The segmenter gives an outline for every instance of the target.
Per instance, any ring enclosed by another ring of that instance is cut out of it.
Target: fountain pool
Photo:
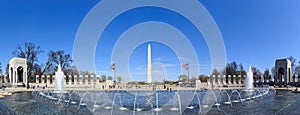
[[[67,93],[54,93],[55,91],[46,90],[42,89],[38,89],[32,92],[32,96],[43,103],[50,103],[50,104],[63,106],[77,111],[86,110],[90,111],[93,114],[104,114],[108,115],[123,114],[133,115],[146,114],[195,114],[208,113],[211,109],[215,109],[218,111],[222,111],[224,108],[244,105],[248,105],[250,102],[262,100],[276,96],[276,90],[272,87],[262,87],[260,88],[255,88],[251,89],[251,93],[246,90],[187,90],[167,91],[163,90],[153,91],[129,91],[123,90],[101,91],[70,91]]]

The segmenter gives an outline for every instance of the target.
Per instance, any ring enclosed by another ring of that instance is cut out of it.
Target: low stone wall
[[[108,88],[111,86],[113,86],[114,82],[111,80],[107,80],[104,82],[100,82],[100,78],[99,76],[91,75],[65,75],[64,77],[65,83],[67,88],[86,87],[103,88]],[[31,86],[48,87],[55,87],[55,75],[36,75],[35,78],[35,83],[30,83]]]

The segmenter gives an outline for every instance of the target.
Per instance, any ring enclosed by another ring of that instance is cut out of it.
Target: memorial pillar
[[[221,85],[221,76],[219,75],[217,76],[218,84],[220,87]]]
[[[45,82],[45,76],[43,74],[41,77],[41,83],[44,84]]]
[[[90,75],[91,77],[91,78],[90,82],[93,87],[95,86],[95,76],[94,75]]]
[[[67,81],[66,77],[68,76],[64,75],[64,82],[66,87],[67,85]]]
[[[237,84],[236,81],[236,75],[233,75],[233,84]]]
[[[50,75],[47,75],[47,83],[45,83],[49,85],[50,83]]]
[[[231,79],[231,75],[227,75],[228,77],[228,84],[230,85],[232,83]]]
[[[36,75],[36,84],[40,83],[39,82],[39,75]]]
[[[74,74],[74,85],[77,85],[77,79],[78,79],[76,74],[75,76]]]
[[[88,75],[85,75],[85,85],[88,86],[88,80],[89,82],[88,78]]]
[[[78,78],[80,83],[79,83],[81,87],[83,84],[84,80],[82,75],[80,75],[79,78]]]
[[[72,80],[72,75],[68,75],[69,77],[69,83],[70,87],[72,84],[73,78]]]

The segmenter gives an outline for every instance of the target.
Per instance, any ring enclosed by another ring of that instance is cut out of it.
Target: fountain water
[[[162,110],[163,109],[159,108],[158,95],[158,93],[156,93],[156,100],[155,98],[156,104],[156,108],[152,109],[156,112],[158,112]]]
[[[153,93],[148,95],[149,92],[137,91],[130,93],[122,91],[74,91],[67,93],[55,93],[55,91],[48,90],[42,89],[36,89],[32,94],[39,100],[47,103],[50,102],[57,105],[60,105],[80,110],[85,110],[89,109],[93,114],[122,114],[165,114],[184,114],[187,112],[196,112],[200,114],[205,114],[211,109],[220,111],[229,107],[242,105],[253,102],[251,100],[260,100],[271,97],[271,96],[277,94],[273,87],[258,87],[251,90],[234,90],[198,91],[182,91],[168,92],[162,91]],[[183,98],[190,92],[194,92],[193,93],[190,101],[189,99],[187,105],[181,104],[186,102],[187,98]],[[210,98],[205,98],[206,95]]]
[[[56,73],[55,71],[55,92],[61,93],[65,92],[65,87],[64,76],[64,72],[63,74],[61,66],[59,63],[58,68]]]
[[[253,74],[251,66],[250,65],[249,70],[247,73],[247,76],[245,80],[245,88],[243,89],[248,90],[252,90],[253,88],[253,82],[254,82],[253,78]]]
[[[41,89],[35,89],[31,94],[39,100],[47,103],[50,102],[57,105],[62,105],[67,107],[76,109],[84,111],[84,110],[88,110],[95,114],[134,114],[173,114],[180,113],[178,114],[194,113],[206,114],[210,109],[219,111],[223,109],[228,107],[244,105],[253,101],[251,100],[261,100],[269,97],[276,94],[276,92],[273,87],[253,87],[253,73],[250,66],[245,82],[245,89],[227,90],[188,90],[162,91],[138,91],[136,90],[132,92],[124,90],[112,91],[66,91],[65,88],[64,75],[61,69],[60,64],[56,73],[56,83],[55,90]]]

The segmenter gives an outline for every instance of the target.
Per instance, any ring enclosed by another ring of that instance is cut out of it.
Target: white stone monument
[[[11,84],[15,86],[18,85],[23,85],[23,84],[27,85],[27,77],[28,79],[27,74],[27,63],[26,59],[22,58],[12,58],[9,63],[9,77],[10,83],[13,83]]]

